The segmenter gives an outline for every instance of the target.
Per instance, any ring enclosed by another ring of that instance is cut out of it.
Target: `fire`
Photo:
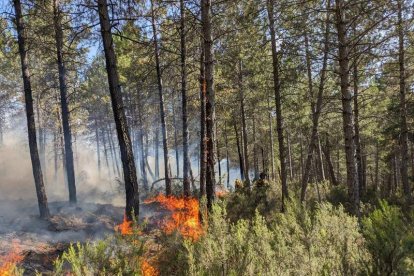
[[[115,227],[115,231],[119,231],[122,235],[131,235],[133,234],[132,221],[129,221],[127,218],[126,214],[124,214],[124,218],[122,223]]]
[[[18,263],[21,262],[24,258],[18,245],[16,241],[13,241],[13,243],[12,248],[8,254],[4,256],[0,256],[0,275],[3,276],[12,276],[12,274]]]
[[[186,198],[170,196],[170,197],[161,194],[156,197],[152,199],[148,199],[144,201],[146,203],[159,202],[163,207],[172,212],[171,217],[165,220],[163,224],[163,229],[168,235],[176,230],[180,232],[183,236],[191,239],[196,240],[203,234],[203,230],[202,225],[200,221],[199,214],[199,203],[197,199],[193,198]]]
[[[141,267],[142,275],[145,276],[157,276],[159,275],[159,271],[154,267],[146,260],[144,259],[141,263]]]
[[[229,192],[227,190],[223,189],[219,190],[218,189],[215,193],[216,196],[221,198],[226,196]]]

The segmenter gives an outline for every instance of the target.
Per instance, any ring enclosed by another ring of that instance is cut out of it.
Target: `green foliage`
[[[364,247],[364,239],[359,230],[357,219],[348,215],[342,207],[335,208],[329,203],[320,204],[314,211],[305,208],[291,201],[287,206],[288,212],[278,215],[270,226],[258,212],[250,219],[241,219],[234,223],[229,222],[224,204],[220,205],[215,205],[208,221],[208,233],[197,242],[184,241],[184,252],[180,252],[182,261],[185,255],[185,262],[179,265],[183,270],[174,275],[349,275],[364,274],[370,262],[370,255]]]
[[[92,243],[80,244],[72,244],[69,248],[55,263],[55,270],[54,275],[65,275],[69,271],[76,276],[99,275],[140,275],[141,271],[140,266],[140,259],[144,252],[144,242],[131,235],[131,237],[123,237],[116,235],[103,240]]]
[[[379,208],[375,210],[367,217],[363,219],[363,233],[367,242],[367,247],[370,251],[373,257],[373,269],[372,273],[378,275],[406,275],[414,273],[414,238],[413,223],[404,218],[401,211],[398,207],[389,205],[386,201],[380,201]]]

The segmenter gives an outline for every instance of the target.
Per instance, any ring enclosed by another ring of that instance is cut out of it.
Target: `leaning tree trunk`
[[[276,36],[275,28],[274,11],[274,0],[267,0],[267,10],[269,22],[269,27],[271,39],[272,57],[273,77],[275,98],[276,110],[276,118],[278,139],[279,145],[280,171],[281,180],[282,188],[282,211],[286,210],[285,209],[285,199],[289,197],[288,192],[287,178],[285,149],[283,129],[283,120],[281,108],[281,89],[279,73],[279,52],[277,51]]]
[[[126,196],[126,215],[128,219],[132,219],[133,214],[138,218],[139,212],[139,195],[136,171],[130,136],[125,114],[118,73],[116,57],[114,49],[114,44],[111,33],[111,25],[106,0],[98,0],[98,10],[100,22],[102,39],[104,48],[107,74],[113,111],[119,143],[123,168]]]
[[[63,39],[62,18],[62,12],[59,6],[59,0],[53,0],[53,9],[54,17],[53,17],[55,36],[55,44],[57,56],[57,60],[59,80],[60,99],[61,109],[62,125],[63,129],[66,165],[66,171],[68,183],[69,196],[69,200],[72,204],[77,202],[76,190],[75,175],[74,162],[72,146],[72,136],[70,122],[70,113],[68,105],[67,93],[67,75],[63,55],[63,47],[64,43]]]
[[[302,180],[301,187],[302,185],[301,194],[301,201],[305,200],[307,186],[308,184],[310,171],[311,167],[311,163],[316,146],[318,138],[318,133],[319,119],[322,107],[324,87],[325,85],[327,64],[329,51],[329,31],[330,33],[329,14],[326,17],[324,43],[323,64],[322,62],[321,74],[317,97],[316,106],[313,103],[313,99],[311,99],[312,103],[312,129],[311,136],[306,159],[305,164]],[[312,90],[312,80],[310,58],[310,53],[307,47],[306,56],[307,65],[309,88],[309,92],[312,98],[313,93]],[[328,0],[327,8],[329,11],[330,5],[330,0]],[[307,45],[307,39],[305,36],[306,40]]]
[[[161,70],[159,56],[159,51],[157,33],[157,29],[155,19],[155,14],[153,2],[155,0],[151,0],[151,20],[153,35],[154,52],[156,65],[157,80],[159,101],[160,117],[161,123],[161,127],[163,143],[164,169],[166,190],[166,195],[168,196],[172,194],[172,190],[170,174],[170,169],[168,153],[168,140],[166,124],[166,118],[164,102],[163,87],[161,74]]]
[[[215,114],[215,103],[214,80],[214,65],[213,42],[212,35],[211,12],[211,0],[202,0],[201,4],[202,6],[202,32],[204,40],[205,68],[206,90],[206,138],[207,142],[206,149],[207,160],[206,179],[207,206],[210,211],[215,197],[215,175],[214,166],[215,162],[214,153],[215,138],[214,136]]]
[[[351,203],[353,207],[353,211],[359,216],[359,185],[357,176],[357,172],[356,149],[354,139],[355,134],[354,129],[354,120],[352,102],[352,93],[350,89],[349,76],[349,51],[350,49],[349,44],[347,22],[345,18],[345,2],[342,0],[336,0],[336,5],[335,9],[336,19],[335,23],[336,25],[338,40],[338,55],[339,63],[340,87],[342,98],[343,127],[345,142],[345,148],[348,192]]]
[[[40,213],[40,217],[44,219],[50,217],[47,199],[40,162],[36,137],[36,128],[34,115],[32,91],[29,68],[28,67],[28,55],[26,45],[26,36],[24,22],[22,17],[21,0],[14,0],[13,2],[15,13],[15,21],[17,29],[19,52],[21,60],[21,65],[23,84],[24,88],[25,102],[27,121],[28,131],[29,147],[35,184],[38,203]]]
[[[191,181],[190,180],[190,167],[189,144],[188,117],[187,104],[187,79],[186,50],[186,44],[185,13],[185,7],[184,0],[180,0],[180,16],[181,14],[180,23],[180,37],[181,59],[181,79],[182,113],[183,141],[183,184],[184,196],[190,196],[191,191],[190,190]]]
[[[401,177],[403,188],[407,203],[411,203],[412,199],[411,194],[411,190],[408,178],[408,135],[407,118],[406,95],[406,82],[405,61],[405,57],[404,40],[405,38],[403,22],[403,8],[404,0],[398,0],[397,4],[398,6],[398,27],[399,50],[398,54],[399,60],[399,83],[400,105],[400,123],[401,133],[400,137],[401,159]]]

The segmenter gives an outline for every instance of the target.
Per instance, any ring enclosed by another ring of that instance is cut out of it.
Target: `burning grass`
[[[24,258],[21,251],[20,247],[17,241],[13,241],[11,250],[5,255],[4,256],[0,256],[0,275],[3,276],[11,276],[15,274],[14,272],[15,272],[17,264],[21,262]]]
[[[199,201],[195,198],[188,198],[171,196],[167,196],[160,194],[154,198],[143,201],[147,204],[157,202],[164,208],[171,212],[171,216],[163,220],[162,224],[162,228],[165,233],[170,234],[175,231],[179,231],[184,237],[189,238],[193,240],[197,240],[201,237],[204,232],[200,219],[200,212]]]

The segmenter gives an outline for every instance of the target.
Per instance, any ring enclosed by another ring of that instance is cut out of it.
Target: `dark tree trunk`
[[[311,96],[312,120],[312,130],[304,169],[302,178],[301,201],[305,200],[307,185],[308,185],[311,163],[316,145],[318,133],[319,120],[322,107],[324,89],[325,85],[327,64],[329,51],[329,31],[330,33],[329,15],[326,15],[325,31],[324,38],[324,47],[323,60],[319,85],[318,90],[316,105],[313,102],[313,93],[311,65],[310,54],[308,49],[307,52],[307,65],[309,88],[309,92]],[[328,11],[330,7],[330,0],[328,0],[327,5]]]
[[[219,181],[220,186],[222,183],[222,176],[221,165],[220,161],[221,161],[220,149],[218,135],[217,126],[216,129],[216,144],[217,160],[218,167]],[[218,124],[217,122],[216,127]]]
[[[354,211],[359,217],[359,184],[357,174],[356,148],[354,138],[355,134],[354,129],[354,120],[352,102],[352,93],[350,89],[349,74],[350,70],[349,69],[350,48],[348,34],[347,35],[348,29],[347,22],[345,17],[346,9],[346,3],[342,0],[336,0],[336,5],[335,9],[336,19],[335,23],[336,25],[338,40],[338,51],[340,82],[340,86],[342,98],[343,129],[345,141],[345,151],[346,161],[348,194]]]
[[[270,149],[271,167],[271,179],[275,179],[275,174],[274,147],[274,142],[273,127],[272,110],[270,106],[270,101],[268,96],[267,102],[268,108],[268,119],[269,123],[270,141]]]
[[[240,107],[241,111],[242,127],[242,133],[244,160],[243,164],[244,166],[244,174],[245,178],[244,180],[247,185],[248,188],[250,188],[249,168],[248,147],[248,138],[247,134],[246,117],[245,110],[244,97],[243,76],[242,62],[240,59],[239,64],[239,79]]]
[[[359,102],[358,98],[359,94],[358,63],[357,56],[353,63],[353,93],[354,113],[354,117],[355,123],[354,128],[355,134],[354,138],[356,149],[357,172],[358,178],[359,188],[359,192],[360,196],[363,196],[365,192],[365,185],[363,176],[364,174],[362,160],[362,152],[359,123]]]
[[[151,4],[151,20],[153,35],[154,52],[156,65],[157,79],[158,90],[160,115],[162,136],[163,144],[164,169],[165,187],[165,191],[167,196],[172,195],[172,190],[170,174],[170,169],[168,151],[168,139],[166,123],[166,118],[164,102],[163,83],[162,85],[161,69],[159,57],[159,51],[157,33],[157,28],[155,20],[154,0],[150,0]]]
[[[113,111],[120,148],[124,177],[126,196],[126,214],[129,220],[133,218],[133,213],[137,218],[139,214],[139,195],[136,170],[129,131],[125,114],[120,83],[117,68],[117,64],[113,41],[111,33],[111,25],[106,0],[98,0],[98,10],[105,56],[107,73]]]
[[[276,34],[275,28],[274,11],[274,0],[267,0],[267,10],[269,22],[269,27],[271,39],[272,57],[273,77],[275,98],[276,108],[276,114],[277,130],[279,146],[280,170],[281,181],[282,187],[282,211],[286,210],[285,209],[285,199],[289,198],[288,189],[287,178],[285,148],[283,128],[283,120],[281,106],[281,87],[279,73],[279,53],[277,49]]]
[[[229,153],[228,142],[227,125],[227,121],[225,124],[225,131],[224,129],[225,135],[225,139],[226,157],[226,164],[227,178],[226,185],[227,189],[230,189],[230,168]]]
[[[239,135],[236,122],[237,121],[233,120],[233,124],[235,133],[237,148],[237,149],[239,160],[240,176],[243,181],[244,178],[244,171],[243,160],[243,156],[242,154],[240,142]]]
[[[176,167],[176,177],[179,177],[180,168],[179,157],[178,138],[178,127],[176,117],[175,104],[173,100],[172,107],[172,112],[174,131],[174,145],[175,153],[176,161],[175,159]]]
[[[183,188],[184,196],[190,196],[191,193],[190,188],[190,174],[189,174],[191,167],[189,152],[189,133],[188,128],[187,93],[187,80],[186,49],[186,31],[185,24],[186,20],[185,15],[185,7],[184,0],[180,0],[180,37],[181,59],[181,86],[182,108],[182,116],[183,138]]]
[[[57,60],[59,79],[60,98],[63,133],[64,137],[66,174],[67,174],[69,193],[69,201],[75,204],[77,200],[76,193],[75,172],[72,145],[72,138],[70,122],[70,113],[68,105],[68,96],[66,76],[66,68],[63,56],[63,44],[64,46],[62,23],[62,13],[59,6],[59,0],[53,0],[53,9],[54,15],[53,19],[54,23],[55,39],[55,43],[57,56]]]
[[[22,17],[21,0],[13,0],[13,2],[15,13],[15,22],[17,29],[18,42],[21,65],[23,84],[24,88],[25,102],[27,121],[29,145],[32,167],[35,184],[39,210],[41,218],[46,219],[50,217],[46,193],[44,185],[37,144],[36,135],[36,128],[34,115],[32,91],[29,68],[28,67],[28,55],[26,45],[26,36],[24,22]]]
[[[204,40],[201,44],[200,67],[200,80],[199,78],[200,84],[200,155],[199,153],[200,159],[199,165],[200,167],[199,171],[200,179],[200,197],[205,196],[206,194],[206,169],[207,165],[206,144],[206,130],[205,132],[206,126],[206,84],[205,75],[204,52]]]
[[[154,145],[155,163],[155,175],[156,179],[159,179],[160,175],[159,176],[160,169],[159,165],[160,161],[159,154],[159,129],[157,126],[154,131],[155,131],[154,140]],[[155,123],[158,124],[158,122]]]
[[[205,67],[206,91],[206,134],[207,146],[206,144],[207,156],[206,181],[207,206],[210,211],[215,197],[215,172],[214,167],[215,163],[214,152],[215,139],[214,135],[215,115],[215,103],[214,80],[214,63],[213,42],[212,35],[211,12],[211,0],[202,0],[201,5],[203,6],[202,11],[202,32],[204,41]]]
[[[256,131],[256,123],[254,115],[253,116],[253,148],[254,166],[254,172],[256,181],[258,178],[259,180],[259,173],[260,175],[259,168],[259,159],[257,149]]]
[[[403,10],[404,0],[397,0],[398,10],[398,33],[399,49],[398,53],[399,73],[400,114],[400,125],[401,133],[400,137],[401,166],[401,179],[406,200],[409,205],[412,201],[411,191],[410,184],[408,178],[408,144],[408,133],[407,118],[406,95],[406,87],[405,52],[404,42],[405,38],[403,18]]]

